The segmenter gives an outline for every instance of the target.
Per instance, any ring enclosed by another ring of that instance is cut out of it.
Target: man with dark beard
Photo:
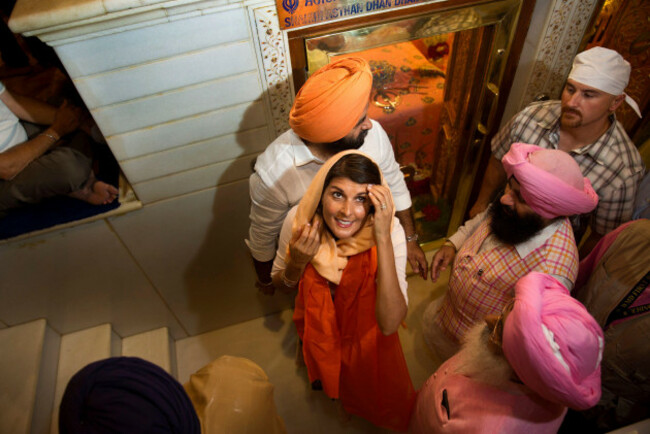
[[[567,289],[551,276],[537,272],[531,272],[516,283],[514,299],[506,305],[499,316],[492,315],[485,318],[485,323],[478,323],[466,334],[461,351],[443,364],[424,384],[420,390],[412,416],[410,430],[413,434],[428,433],[474,433],[481,432],[504,433],[549,434],[557,432],[569,407],[575,409],[586,409],[595,405],[601,395],[601,360],[603,352],[603,334],[598,324],[581,303],[571,297]]]
[[[321,68],[310,77],[297,94],[289,116],[290,129],[281,135],[257,158],[254,171],[249,180],[251,204],[249,237],[246,241],[252,255],[257,275],[257,286],[264,294],[273,294],[274,290],[270,274],[276,250],[277,239],[285,217],[290,209],[300,200],[317,172],[326,160],[341,151],[349,149],[357,149],[365,153],[376,162],[384,175],[393,196],[397,216],[405,232],[407,244],[407,256],[413,270],[425,279],[428,271],[427,259],[419,245],[411,210],[411,199],[387,134],[378,123],[368,118],[367,113],[372,84],[372,74],[367,62],[360,58],[343,58]]]
[[[638,106],[624,91],[628,83],[631,69],[630,64],[616,51],[600,47],[595,47],[578,54],[575,59],[559,101],[534,102],[513,117],[491,141],[492,155],[484,176],[479,195],[469,214],[470,218],[487,208],[491,196],[507,181],[500,161],[512,143],[519,142],[534,144],[547,149],[558,149],[569,153],[577,162],[584,176],[590,180],[600,199],[598,206],[593,212],[571,220],[579,242],[587,227],[591,227],[590,236],[581,248],[581,256],[585,256],[603,235],[632,218],[638,184],[644,173],[644,165],[638,151],[615,116],[615,111],[625,100],[637,114],[641,116]]]
[[[535,270],[551,275],[569,289],[573,287],[578,271],[578,255],[576,245],[568,216],[589,212],[598,204],[598,198],[588,179],[583,177],[577,164],[567,153],[556,150],[546,150],[534,145],[515,143],[501,161],[509,177],[504,193],[485,211],[470,220],[448,239],[432,260],[431,275],[433,281],[437,280],[441,271],[455,258],[447,292],[441,299],[435,300],[428,306],[423,316],[424,337],[430,347],[443,361],[455,353],[462,337],[472,325],[486,316],[498,313],[512,297],[512,290],[518,279]]]

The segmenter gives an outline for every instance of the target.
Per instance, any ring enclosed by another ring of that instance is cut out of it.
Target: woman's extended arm
[[[391,223],[393,219],[393,206],[387,188],[379,185],[369,186],[369,196],[375,208],[374,221],[374,230],[377,247],[377,293],[375,313],[378,325],[384,335],[389,335],[396,332],[407,312],[407,305],[400,288],[395,262],[391,232]]]

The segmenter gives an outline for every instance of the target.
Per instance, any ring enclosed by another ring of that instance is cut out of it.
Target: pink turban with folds
[[[600,365],[604,342],[602,331],[598,324],[581,303],[571,297],[567,289],[551,276],[538,272],[531,272],[516,283],[513,308],[506,318],[503,333],[503,351],[508,361],[522,382],[545,399],[579,410],[590,408],[599,401],[601,394],[601,372]]]
[[[546,149],[533,145],[515,142],[501,160],[508,177],[514,176],[520,185],[520,191],[523,198],[533,211],[545,218],[550,219],[558,217],[589,213],[598,205],[598,197],[587,178],[582,176],[581,170],[575,160],[567,153],[563,151]]]
[[[356,126],[368,104],[372,83],[372,75],[369,65],[364,59],[351,57],[338,60],[319,69],[310,77],[298,92],[289,116],[289,122],[292,129],[299,137],[314,143],[327,143],[336,141],[344,137]]]

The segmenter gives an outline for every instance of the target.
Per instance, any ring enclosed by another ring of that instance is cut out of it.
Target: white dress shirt
[[[28,140],[25,130],[19,120],[4,103],[5,102],[0,101],[0,152],[3,152],[18,144],[22,143]],[[4,93],[5,89],[4,85],[0,81],[0,94]]]

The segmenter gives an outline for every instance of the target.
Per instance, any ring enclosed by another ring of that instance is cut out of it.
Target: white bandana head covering
[[[631,70],[630,64],[617,52],[613,50],[601,47],[594,47],[576,55],[571,72],[567,78],[575,81],[600,90],[616,96],[623,94],[625,95],[625,100],[633,109],[639,117],[642,117],[638,104],[624,92],[625,89],[628,84]]]

